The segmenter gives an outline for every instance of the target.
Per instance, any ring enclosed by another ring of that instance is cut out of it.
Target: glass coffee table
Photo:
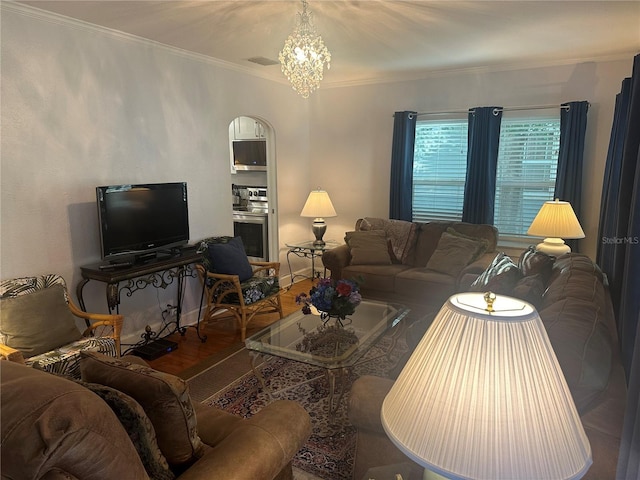
[[[258,367],[258,360],[264,356],[276,356],[323,368],[329,385],[328,405],[330,413],[334,413],[337,408],[344,393],[344,377],[346,372],[357,364],[362,357],[384,333],[397,326],[392,336],[392,343],[387,353],[391,353],[398,339],[404,330],[402,321],[410,309],[398,304],[375,301],[363,300],[354,313],[345,320],[343,326],[336,324],[333,318],[326,322],[318,315],[310,314],[306,315],[298,311],[287,316],[246,339],[245,346],[249,350],[252,369],[261,384],[262,388],[272,396]],[[336,391],[336,378],[339,382],[339,387]],[[334,400],[337,392],[338,398]]]

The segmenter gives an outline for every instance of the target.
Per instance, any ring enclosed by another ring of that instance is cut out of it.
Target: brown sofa
[[[568,254],[546,262],[544,267],[534,265],[526,259],[545,258],[528,249],[517,263],[521,276],[518,285],[538,283],[539,299],[527,294],[538,309],[580,415],[591,446],[593,463],[584,478],[596,480],[613,479],[615,475],[626,401],[626,383],[620,359],[613,311],[604,275],[588,257],[578,254]],[[388,439],[379,420],[382,402],[393,383],[392,379],[364,375],[354,383],[349,400],[349,418],[358,429],[354,479],[360,480],[369,467],[406,462],[412,465],[412,478],[422,478],[422,468],[408,459]],[[432,319],[428,317],[409,326],[407,342],[414,349]]]
[[[346,232],[346,244],[324,252],[322,259],[324,266],[330,270],[332,279],[358,279],[363,297],[399,302],[414,308],[421,306],[439,308],[449,296],[456,291],[459,281],[470,274],[474,277],[483,271],[494,257],[498,236],[496,228],[490,225],[479,225],[460,222],[439,222],[417,223],[366,217],[356,221],[354,232]],[[387,243],[385,252],[381,240],[375,236],[376,232]],[[363,238],[357,238],[358,235],[367,235]]]
[[[9,361],[0,361],[1,387],[1,460],[2,478],[65,479],[215,479],[292,479],[291,459],[310,435],[310,419],[305,410],[295,402],[285,400],[273,402],[249,419],[243,419],[214,408],[191,403],[185,382],[177,377],[152,370],[135,357],[132,363],[94,353],[83,353],[80,362],[84,384]]]

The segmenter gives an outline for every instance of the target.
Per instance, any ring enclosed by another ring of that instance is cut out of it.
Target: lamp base
[[[563,239],[550,237],[551,238],[545,238],[544,241],[536,245],[536,250],[551,256],[559,256],[571,252],[570,247],[565,243]]]
[[[325,246],[325,243],[322,238],[327,228],[326,224],[323,218],[316,218],[313,223],[312,230],[316,239],[313,243],[313,245],[318,246]]]

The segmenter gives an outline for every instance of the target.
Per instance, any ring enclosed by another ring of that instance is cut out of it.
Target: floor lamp
[[[422,339],[383,402],[381,420],[386,433],[396,446],[414,461],[425,467],[425,478],[513,480],[520,479],[577,479],[584,475],[592,463],[590,446],[566,382],[537,311],[529,304],[513,298],[489,293],[460,293],[449,298]]]

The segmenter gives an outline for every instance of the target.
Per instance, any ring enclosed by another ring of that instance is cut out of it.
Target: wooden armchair
[[[245,340],[248,323],[257,315],[277,313],[281,319],[283,315],[280,295],[279,276],[280,262],[250,262],[246,256],[239,237],[216,237],[203,240],[200,249],[203,253],[203,265],[197,265],[199,276],[203,285],[206,307],[203,317],[204,322],[225,318],[230,315],[234,317],[240,330],[241,341]],[[239,273],[232,273],[236,268]]]
[[[23,363],[51,372],[79,378],[78,358],[80,350],[90,350],[117,357],[120,353],[120,338],[123,322],[123,315],[117,315],[88,313],[81,310],[75,305],[68,294],[64,279],[60,275],[51,274],[42,276],[18,278],[0,281],[0,358]],[[87,327],[82,334],[76,324],[75,317],[84,319]]]

